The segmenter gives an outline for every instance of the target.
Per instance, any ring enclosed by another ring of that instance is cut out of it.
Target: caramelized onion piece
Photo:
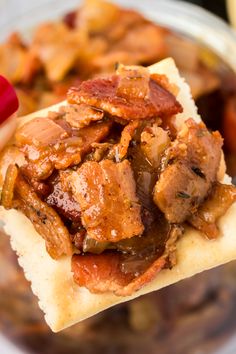
[[[110,248],[110,243],[108,242],[100,242],[92,238],[91,238],[87,235],[86,235],[83,241],[83,252],[89,252],[95,254],[100,254],[103,252],[108,248]]]
[[[132,274],[125,274],[121,272],[120,265],[120,261],[121,255],[116,252],[104,252],[101,254],[96,254],[74,255],[72,258],[72,271],[74,276],[74,280],[79,286],[88,288],[90,292],[95,293],[113,292],[115,293],[121,288],[127,285],[132,280],[133,276]]]
[[[170,143],[170,139],[168,133],[156,124],[152,125],[154,126],[148,127],[142,132],[141,137],[141,148],[149,162],[150,162],[155,169],[159,166],[161,160],[161,156],[164,151],[168,146]]]
[[[81,154],[83,156],[88,153],[92,150],[92,144],[94,143],[98,143],[104,139],[105,139],[109,132],[112,126],[112,122],[107,121],[103,122],[99,122],[83,128],[79,130],[78,134],[81,139],[82,139]]]
[[[15,207],[23,212],[32,222],[35,228],[41,236],[45,239],[46,243],[46,247],[48,252],[52,258],[57,259],[64,255],[71,255],[72,251],[72,248],[70,239],[69,234],[67,229],[56,212],[44,202],[42,202],[35,192],[32,189],[29,184],[25,181],[23,177],[19,174],[16,180],[15,186],[16,200]]]
[[[236,200],[236,187],[230,185],[226,185],[219,183],[215,183],[209,196],[202,204],[198,209],[196,213],[191,216],[188,221],[195,228],[205,234],[207,238],[212,239],[219,237],[219,231],[216,223],[219,218],[226,213],[228,209]]]
[[[142,206],[146,209],[152,211],[155,209],[155,204],[153,210],[153,204],[152,192],[156,182],[157,171],[153,167],[148,160],[142,150],[140,144],[132,144],[129,148],[128,159],[130,160],[136,183],[136,192]]]
[[[14,188],[16,179],[18,174],[18,170],[16,166],[17,165],[10,164],[7,169],[7,170],[3,186],[1,197],[1,203],[0,203],[4,208],[9,209],[12,207],[12,203],[14,195]]]

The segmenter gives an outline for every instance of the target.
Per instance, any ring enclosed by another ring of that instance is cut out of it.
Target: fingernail
[[[0,124],[2,123],[9,117],[14,113],[16,112],[19,106],[18,97],[17,99],[16,93],[13,87],[4,77],[0,75]]]

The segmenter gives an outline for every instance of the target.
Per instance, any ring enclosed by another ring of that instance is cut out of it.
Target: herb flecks
[[[176,197],[184,199],[188,199],[192,197],[188,194],[184,192],[181,191],[176,193]]]
[[[205,174],[197,167],[193,167],[191,168],[193,172],[197,175],[202,178],[205,178]]]

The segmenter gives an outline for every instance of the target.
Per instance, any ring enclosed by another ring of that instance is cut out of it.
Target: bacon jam
[[[127,67],[119,66],[116,73],[106,78],[98,78],[80,83],[79,87],[70,89],[68,93],[68,104],[55,113],[49,113],[47,118],[36,118],[24,124],[15,135],[14,154],[7,147],[2,157],[1,172],[4,181],[1,198],[1,205],[8,209],[14,208],[22,212],[29,218],[40,235],[45,239],[47,251],[53,259],[57,259],[64,255],[72,257],[72,270],[75,282],[95,293],[112,292],[120,296],[130,295],[152,280],[163,268],[172,268],[176,263],[175,253],[177,241],[181,236],[187,223],[199,230],[209,239],[219,237],[217,221],[236,199],[235,187],[219,183],[217,178],[221,157],[222,138],[218,132],[209,132],[203,123],[197,123],[189,116],[180,132],[176,131],[173,124],[176,115],[184,110],[175,97],[176,87],[172,87],[164,75],[152,75],[144,67]]]

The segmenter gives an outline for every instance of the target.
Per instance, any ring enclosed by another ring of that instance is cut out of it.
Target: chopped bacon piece
[[[100,78],[83,82],[78,88],[71,88],[68,93],[68,101],[71,103],[85,103],[104,110],[112,115],[120,117],[127,120],[146,119],[159,116],[160,117],[170,116],[182,112],[182,107],[173,95],[161,86],[154,80],[150,78],[149,85],[149,94],[147,99],[134,97],[131,95],[125,98],[118,95],[117,91],[119,86],[120,79],[119,75],[114,75],[109,78],[104,79]]]
[[[68,180],[73,195],[80,205],[82,222],[87,231],[89,237],[93,238],[99,241],[105,241],[116,242],[122,239],[131,237],[142,234],[144,228],[141,220],[140,211],[140,207],[135,192],[135,183],[130,165],[127,160],[117,164],[109,160],[104,160],[99,163],[93,161],[84,163],[77,171],[72,173]]]
[[[225,214],[228,209],[236,200],[236,187],[230,185],[226,185],[218,183],[215,183],[210,194],[206,200],[202,204],[198,209],[187,221],[198,230],[202,232],[210,239],[215,238],[219,236],[219,231],[216,224],[217,220],[223,215]]]
[[[186,122],[186,126],[182,132],[180,132],[176,140],[167,152],[167,157],[171,163],[165,168],[155,186],[154,191],[154,201],[164,214],[169,222],[177,223],[184,222],[188,216],[195,212],[200,203],[203,201],[216,178],[220,162],[221,154],[222,139],[219,133],[217,132],[211,134],[207,129],[203,123],[197,124],[191,118]]]
[[[44,180],[48,178],[52,173],[54,169],[54,166],[47,154],[46,156],[42,155],[39,159],[35,160],[29,158],[27,162],[24,166],[20,167],[23,173],[29,180],[33,179],[38,180]],[[26,152],[26,156],[31,153]]]
[[[78,131],[78,136],[82,138],[81,155],[83,155],[91,151],[92,149],[92,144],[94,143],[98,143],[105,139],[109,132],[112,126],[112,122],[106,122],[108,121],[104,122],[99,122],[89,126],[83,128]]]
[[[81,151],[82,139],[78,137],[71,137],[53,146],[52,152],[51,156],[49,153],[49,158],[53,165],[56,169],[65,169],[69,167],[69,166],[73,166],[79,164],[81,161]]]
[[[74,280],[79,286],[83,286],[89,289],[90,292],[97,293],[112,292],[119,296],[128,296],[138,290],[154,278],[159,271],[164,268],[166,261],[163,257],[159,258],[155,261],[153,263],[147,271],[143,274],[136,278],[133,273],[123,273],[121,267],[122,255],[117,252],[105,253],[97,255],[95,254],[75,255],[72,258],[72,271],[74,275]]]
[[[100,120],[104,117],[104,113],[103,111],[85,104],[82,104],[78,105],[69,105],[65,106],[65,119],[73,128],[77,128],[79,129],[89,125],[91,122]]]
[[[31,185],[34,190],[38,196],[42,199],[46,198],[49,194],[50,194],[51,190],[50,186],[44,181],[34,180],[36,179],[31,179],[30,182]]]
[[[35,146],[48,146],[54,144],[58,141],[68,137],[67,132],[52,120],[48,118],[35,118],[28,122],[23,125],[16,133],[15,139],[18,145],[22,145],[26,144],[30,145],[32,144]]]
[[[170,92],[176,97],[179,92],[179,87],[175,84],[171,83],[166,75],[162,74],[153,73],[150,77],[155,81],[161,86],[166,89],[166,90]]]
[[[103,122],[95,123],[71,133],[72,134],[77,134],[68,138],[68,132],[49,118],[39,118],[38,121],[45,121],[42,126],[44,130],[40,132],[33,131],[35,135],[30,134],[31,128],[29,123],[31,122],[25,124],[18,133],[16,140],[20,150],[24,152],[28,162],[24,167],[24,174],[28,176],[29,179],[47,179],[52,173],[54,169],[65,169],[71,166],[79,164],[81,162],[81,158],[92,150],[92,144],[103,140],[108,134],[112,125],[112,122]],[[51,142],[50,146],[46,145],[46,141]],[[34,122],[32,123],[33,129],[35,129]],[[53,130],[55,125],[56,127],[55,131]],[[61,141],[60,138],[64,137]]]
[[[123,98],[128,99],[131,97],[135,99],[147,99],[149,94],[149,85],[150,75],[148,69],[143,67],[127,67],[122,65],[118,65],[117,73],[119,76],[119,80],[116,93],[120,97],[125,97]]]
[[[157,256],[145,262],[145,258],[141,260],[143,269],[140,273],[133,269],[128,272],[124,270],[123,266],[129,259],[130,255],[123,255],[117,252],[104,252],[98,255],[93,254],[75,255],[72,258],[72,270],[75,282],[80,286],[88,288],[90,292],[97,293],[112,292],[119,296],[128,296],[132,294],[154,279],[155,276],[166,266],[172,266],[172,261],[175,262],[174,254],[178,237],[181,235],[182,231],[178,226],[173,226],[172,230],[170,231],[169,238],[165,245],[165,251],[161,257]],[[133,262],[141,262],[137,259]]]
[[[72,271],[74,274],[74,279],[76,283],[80,286],[87,287],[90,291],[94,293],[115,292],[119,289],[127,285],[133,278],[132,274],[128,275],[123,273],[120,268],[121,255],[115,251],[110,253],[103,253],[98,255],[94,254],[76,255],[72,256]]]

